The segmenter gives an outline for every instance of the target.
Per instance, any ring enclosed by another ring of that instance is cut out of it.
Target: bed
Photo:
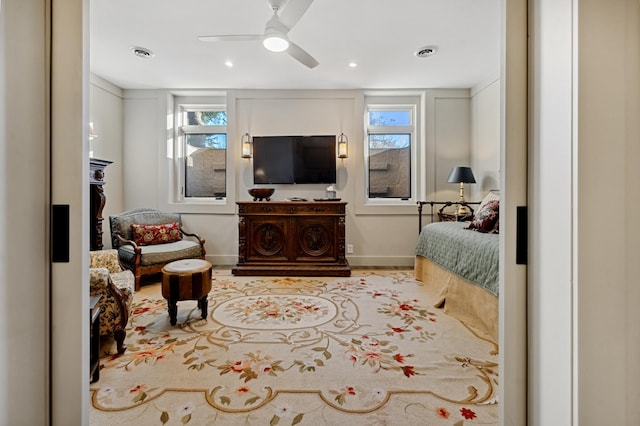
[[[493,192],[482,201],[472,222],[434,222],[423,227],[418,238],[415,251],[415,263],[414,268],[416,279],[422,281],[439,294],[435,306],[485,335],[497,344],[498,338],[499,257],[498,211],[499,201],[497,193]]]

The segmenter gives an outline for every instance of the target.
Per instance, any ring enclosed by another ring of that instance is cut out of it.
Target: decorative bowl
[[[250,188],[248,191],[251,196],[253,197],[253,201],[261,201],[266,198],[266,201],[270,201],[270,198],[273,194],[275,190],[274,188]]]

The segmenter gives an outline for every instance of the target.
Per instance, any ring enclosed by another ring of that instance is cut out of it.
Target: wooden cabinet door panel
[[[335,218],[331,217],[303,217],[296,220],[294,234],[297,240],[295,255],[295,261],[302,262],[337,262],[335,238]]]
[[[271,217],[273,218],[253,217],[247,221],[247,261],[287,261],[289,258],[289,251],[287,238],[289,226],[289,222],[287,218]]]

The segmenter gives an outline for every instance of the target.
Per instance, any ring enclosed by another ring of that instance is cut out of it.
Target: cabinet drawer
[[[288,201],[286,202],[245,202],[239,203],[239,215],[285,215],[308,214],[345,214],[345,207],[346,203],[342,202],[294,202]]]

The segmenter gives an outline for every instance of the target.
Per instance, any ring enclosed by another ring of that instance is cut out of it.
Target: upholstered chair
[[[131,311],[132,301],[135,288],[135,278],[132,272],[123,268],[119,262],[117,249],[90,251],[90,296],[100,295],[102,296],[97,305],[102,308],[100,316],[100,336],[113,336],[117,345],[117,350],[120,355],[126,350],[124,343],[126,328]]]
[[[181,215],[177,213],[169,213],[147,208],[138,208],[109,217],[112,241],[112,247],[118,251],[119,259],[123,266],[133,272],[135,277],[135,289],[139,290],[142,276],[160,273],[165,265],[176,260],[189,259],[205,259],[205,240],[194,233],[188,233],[183,229]]]

